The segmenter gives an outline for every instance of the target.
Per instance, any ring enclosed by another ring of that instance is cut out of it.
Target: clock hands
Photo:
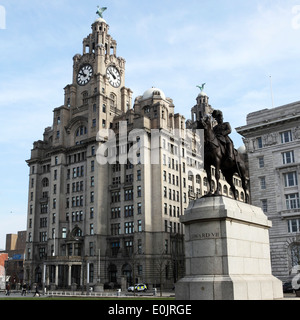
[[[113,77],[115,81],[117,78],[110,69],[108,69],[109,72]]]
[[[78,84],[83,86],[83,85],[87,84],[90,80],[92,76],[93,72],[93,70],[91,66],[89,65],[85,65],[80,69],[78,73],[77,80]]]

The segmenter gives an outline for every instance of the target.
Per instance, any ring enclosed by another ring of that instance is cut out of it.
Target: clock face
[[[80,69],[77,75],[77,82],[80,86],[84,86],[85,85],[90,81],[93,74],[93,69],[91,65],[87,64],[80,68]]]
[[[114,66],[109,66],[107,69],[107,70],[106,74],[109,82],[113,87],[118,88],[121,84],[121,78],[120,73],[116,67]]]

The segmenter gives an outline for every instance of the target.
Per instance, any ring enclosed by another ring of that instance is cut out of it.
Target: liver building
[[[186,130],[186,119],[176,112],[172,99],[166,97],[162,90],[152,87],[132,102],[132,91],[125,87],[125,60],[117,55],[117,43],[109,34],[109,26],[101,16],[92,25],[92,31],[83,41],[82,54],[76,54],[73,59],[73,82],[65,87],[64,104],[53,111],[53,125],[45,129],[43,140],[34,143],[30,158],[27,162],[30,169],[29,182],[26,253],[25,266],[25,281],[31,284],[35,283],[52,288],[92,288],[96,289],[121,287],[125,290],[129,284],[142,283],[157,287],[172,288],[174,284],[184,273],[183,238],[184,231],[179,219],[188,205],[189,200],[205,195],[207,181],[204,173],[201,152],[201,137],[194,131]],[[197,99],[197,104],[192,110],[192,118],[198,117],[201,111],[210,109],[207,96],[202,92]],[[230,196],[229,186],[221,180],[223,194]],[[242,189],[238,189],[243,200]]]

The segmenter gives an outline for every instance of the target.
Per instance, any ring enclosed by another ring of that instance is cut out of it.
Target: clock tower
[[[125,113],[129,110],[132,103],[132,91],[125,87],[125,61],[122,57],[117,57],[117,42],[108,34],[109,26],[104,19],[100,17],[92,24],[92,33],[83,39],[83,49],[82,54],[76,54],[73,59],[73,82],[65,88],[65,106],[71,108],[73,115],[88,112],[91,116],[94,112],[94,117],[87,117],[91,122],[90,126],[96,130],[105,129],[109,129],[115,116],[119,116]]]

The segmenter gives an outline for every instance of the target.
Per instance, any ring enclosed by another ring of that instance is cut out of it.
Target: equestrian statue
[[[230,186],[234,197],[237,201],[237,192],[233,180],[234,175],[237,174],[241,177],[242,185],[245,195],[245,201],[250,204],[250,196],[247,184],[247,172],[245,163],[238,151],[234,149],[234,145],[229,135],[232,131],[230,124],[228,122],[224,122],[222,110],[214,110],[211,116],[207,115],[198,122],[197,127],[199,129],[204,129],[204,136],[205,140],[204,149],[204,168],[207,174],[208,184],[209,188],[207,196],[218,196],[222,194],[219,183],[221,171]],[[211,167],[215,166],[216,191],[214,192],[212,184],[212,172]],[[216,121],[217,125],[213,125]]]

